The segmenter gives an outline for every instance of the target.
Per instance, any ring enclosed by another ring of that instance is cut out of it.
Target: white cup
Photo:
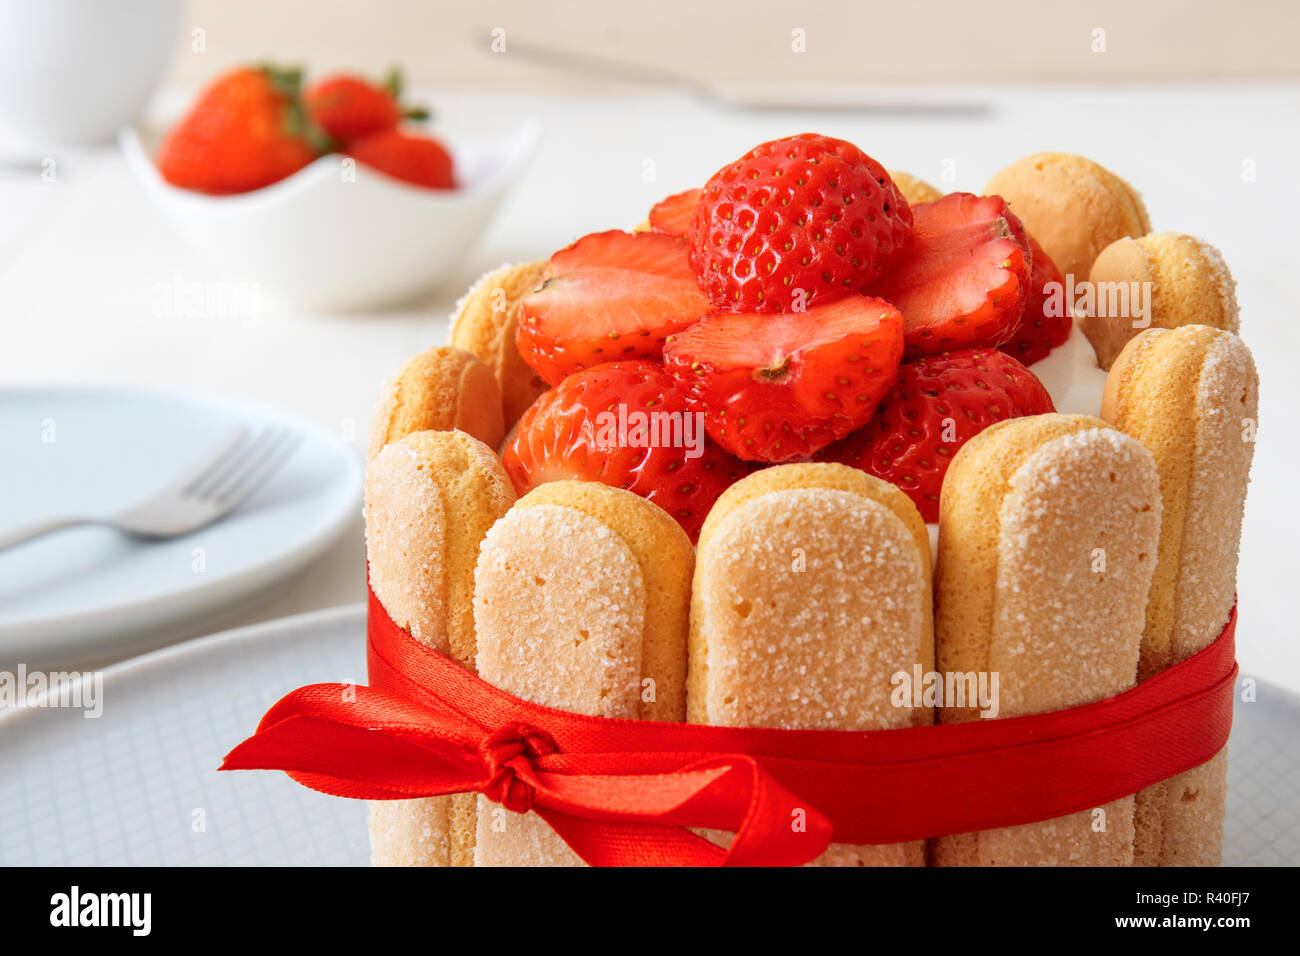
[[[0,0],[0,144],[7,148],[29,149],[46,147],[90,145],[109,141],[119,127],[131,120],[144,105],[167,66],[175,47],[181,7],[181,0]]]

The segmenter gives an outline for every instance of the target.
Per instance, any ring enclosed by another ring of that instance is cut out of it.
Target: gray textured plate
[[[234,630],[167,648],[110,667],[104,672],[102,717],[87,719],[79,709],[19,709],[0,713],[0,865],[341,865],[369,863],[364,802],[330,797],[301,787],[282,773],[216,773],[224,753],[253,731],[262,713],[285,693],[308,682],[364,680],[364,605],[356,604]]]
[[[259,716],[286,692],[307,682],[361,680],[364,675],[364,607],[358,604],[231,631],[159,651],[111,667],[104,673],[103,716],[89,720],[73,709],[18,709],[0,715],[0,865],[180,864],[363,865],[369,861],[364,803],[314,793],[278,773],[216,773],[221,757],[254,729]],[[1259,682],[1255,703],[1239,703],[1230,746],[1231,787],[1224,863],[1231,865],[1300,865],[1300,752],[1295,743],[1300,724],[1300,698],[1273,685]]]
[[[1300,745],[1296,742],[1300,731],[1300,697],[1276,685],[1257,680],[1255,702],[1242,702],[1240,680],[1229,747],[1229,790],[1223,864],[1234,866],[1300,866]]]

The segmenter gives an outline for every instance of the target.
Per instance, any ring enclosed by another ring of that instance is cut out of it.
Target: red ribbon
[[[477,791],[513,811],[535,810],[586,862],[596,865],[796,865],[817,857],[830,843],[885,844],[1038,821],[1096,807],[1206,762],[1226,744],[1232,722],[1236,607],[1219,637],[1205,650],[1118,696],[1096,703],[1038,715],[878,731],[805,731],[720,727],[587,717],[522,701],[483,681],[400,630],[371,592],[368,623],[369,686],[318,683],[293,691],[268,710],[254,735],[231,751],[221,769],[280,769],[308,787],[341,797],[399,799]],[[732,831],[736,837],[726,850],[690,832],[689,826]]]

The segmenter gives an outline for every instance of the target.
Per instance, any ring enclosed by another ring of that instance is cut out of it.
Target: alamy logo
[[[704,414],[700,412],[679,412],[630,410],[620,402],[614,410],[602,410],[595,417],[597,447],[603,449],[626,448],[661,448],[670,447],[686,449],[685,456],[688,460],[698,458],[703,454],[705,442]]]
[[[1151,311],[1152,282],[1075,282],[1073,274],[1066,274],[1064,284],[1052,281],[1044,284],[1044,313],[1051,318],[1069,316],[1130,319],[1133,328],[1144,329],[1150,325]]]
[[[99,671],[87,672],[63,671],[54,672],[28,671],[26,665],[20,663],[16,672],[0,671],[0,709],[19,706],[42,708],[66,708],[83,709],[85,718],[99,718],[103,711],[103,673]]]
[[[964,708],[969,707],[980,707],[979,717],[989,719],[996,718],[999,712],[999,694],[1000,680],[998,672],[922,672],[921,664],[915,664],[911,673],[899,671],[891,675],[891,703],[897,707],[932,709],[938,707]]]
[[[148,936],[151,931],[151,893],[82,893],[77,885],[73,885],[68,893],[56,893],[51,898],[50,925],[56,927],[130,927],[134,936]]]

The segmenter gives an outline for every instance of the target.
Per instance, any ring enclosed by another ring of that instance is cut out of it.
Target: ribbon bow
[[[733,728],[588,717],[522,701],[486,683],[399,629],[371,593],[368,620],[370,686],[315,684],[293,691],[268,710],[254,735],[231,751],[221,769],[281,769],[308,787],[338,796],[394,800],[476,791],[514,812],[536,812],[587,862],[596,865],[798,865],[814,858],[833,842],[884,844],[1039,821],[1099,806],[1207,761],[1225,745],[1233,716],[1235,607],[1219,638],[1203,651],[1115,698],[1065,710],[1007,719],[862,732]],[[690,827],[730,831],[736,835],[726,850],[695,834]]]

